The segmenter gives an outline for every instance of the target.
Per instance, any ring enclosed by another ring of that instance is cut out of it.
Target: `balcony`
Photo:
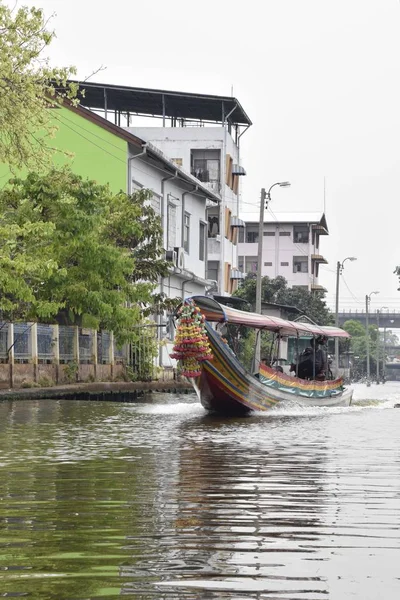
[[[209,237],[207,243],[207,249],[208,255],[219,255],[221,246],[220,240],[220,236],[216,236],[218,237]]]

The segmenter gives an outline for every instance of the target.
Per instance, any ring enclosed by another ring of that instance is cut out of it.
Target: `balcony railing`
[[[208,250],[208,254],[219,254],[220,252],[220,240],[218,235],[218,238],[213,238],[209,237],[208,240],[208,244],[207,248]]]

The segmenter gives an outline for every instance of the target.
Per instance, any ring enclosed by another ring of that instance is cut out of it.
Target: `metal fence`
[[[0,323],[0,362],[5,363],[3,362],[7,362],[8,358],[8,351],[7,353],[8,347],[8,323]]]
[[[156,380],[158,375],[158,369],[157,362],[160,330],[160,326],[153,324],[149,324],[137,328],[138,335],[136,341],[130,345],[129,352],[129,367],[131,368],[134,379],[141,381],[145,381]]]
[[[15,362],[25,363],[29,362],[32,356],[32,324],[28,323],[14,323],[14,358]]]
[[[74,347],[75,345],[74,340],[75,332],[74,328],[70,327],[59,327],[58,338],[59,360],[61,364],[65,364],[74,361],[75,357],[74,352]]]
[[[0,362],[33,363],[49,364],[54,363],[66,364],[76,362],[83,364],[125,364],[131,372],[132,379],[139,381],[148,381],[158,379],[159,371],[159,358],[160,346],[159,341],[165,337],[165,327],[152,323],[137,327],[135,331],[135,341],[128,345],[119,346],[114,342],[113,334],[107,331],[96,332],[96,330],[73,327],[20,322],[12,324],[5,322],[0,322]]]
[[[51,363],[54,359],[54,349],[55,341],[53,338],[53,328],[49,325],[41,324],[37,324],[37,339],[38,357],[38,361],[42,363]]]

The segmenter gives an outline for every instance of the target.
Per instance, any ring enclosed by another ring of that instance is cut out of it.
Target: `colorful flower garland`
[[[178,312],[179,318],[173,351],[170,357],[180,361],[181,374],[187,377],[197,377],[201,375],[201,367],[200,363],[213,358],[205,327],[205,319],[199,308],[194,304],[193,300],[188,300],[183,303]]]

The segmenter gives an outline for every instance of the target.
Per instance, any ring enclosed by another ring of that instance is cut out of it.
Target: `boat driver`
[[[313,379],[322,381],[326,379],[327,371],[327,360],[326,353],[323,347],[327,340],[327,338],[323,336],[319,336],[315,338],[310,339],[310,346],[305,349],[300,356],[298,371],[298,377],[304,379]]]

